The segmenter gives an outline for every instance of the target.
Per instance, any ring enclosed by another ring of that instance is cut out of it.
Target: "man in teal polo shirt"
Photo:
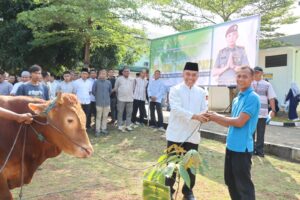
[[[253,69],[248,66],[244,66],[237,70],[236,77],[237,85],[240,91],[237,97],[233,100],[232,107],[232,117],[227,117],[214,113],[208,113],[206,116],[211,120],[223,126],[229,127],[227,138],[227,145],[225,159],[224,175],[226,185],[228,186],[229,192],[232,200],[255,200],[255,190],[254,185],[251,179],[251,161],[253,150],[253,134],[255,130],[258,119],[260,107],[260,103],[259,96],[254,91],[251,85],[254,75]]]

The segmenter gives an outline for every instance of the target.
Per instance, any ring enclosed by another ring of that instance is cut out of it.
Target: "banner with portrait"
[[[180,33],[151,40],[150,55],[150,72],[152,73],[156,70],[161,70],[161,77],[167,86],[172,86],[182,81],[182,74],[184,66],[186,62],[196,62],[199,66],[199,78],[197,84],[203,86],[231,86],[236,85],[235,76],[235,71],[241,66],[248,65],[254,69],[257,62],[258,54],[258,44],[260,21],[260,15],[249,17],[211,26]]]

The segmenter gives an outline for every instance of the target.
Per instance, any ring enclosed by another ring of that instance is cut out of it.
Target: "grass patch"
[[[296,122],[300,122],[300,120],[295,121],[291,120],[287,119],[289,118],[283,117],[274,117],[273,116],[272,121],[280,122],[289,123]]]
[[[287,123],[296,122],[300,122],[300,120],[296,121],[290,120],[288,118],[288,113],[286,113],[282,111],[281,111],[277,113],[275,117],[272,118],[272,121],[281,122]],[[298,116],[300,116],[300,114],[298,111]]]
[[[24,187],[24,199],[49,200],[68,200],[72,199],[81,200],[142,200],[142,183],[143,171],[129,171],[113,166],[102,160],[95,153],[92,158],[86,159],[79,159],[63,154],[55,158],[47,160],[42,166],[42,170],[38,170],[35,174],[31,184]],[[138,128],[130,133],[120,133],[116,131],[111,131],[109,136],[96,138],[92,134],[90,137],[96,153],[101,155],[110,161],[129,168],[142,168],[155,163],[157,159],[162,153],[166,145],[165,140],[160,137],[160,133],[154,132],[148,128]],[[253,167],[252,174],[256,188],[257,200],[296,200],[300,199],[300,165],[295,163],[288,162],[271,156],[267,156],[263,159],[253,158]],[[210,140],[202,139],[199,150],[201,154],[207,162],[208,166],[203,175],[198,175],[196,185],[194,191],[198,200],[225,200],[230,199],[227,188],[224,184],[223,177],[224,156],[225,148],[224,144]],[[16,200],[19,189],[14,189],[13,193]]]

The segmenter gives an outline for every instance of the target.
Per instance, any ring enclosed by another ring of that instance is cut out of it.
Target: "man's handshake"
[[[211,121],[215,121],[218,117],[222,116],[221,115],[215,112],[209,111],[208,112],[200,114],[194,114],[192,117],[193,120],[196,120],[200,122],[205,123]]]

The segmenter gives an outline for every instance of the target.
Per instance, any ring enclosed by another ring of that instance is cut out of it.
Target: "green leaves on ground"
[[[190,187],[190,182],[191,182],[188,171],[190,170],[193,175],[201,171],[203,172],[202,168],[202,160],[200,155],[198,151],[194,150],[187,151],[185,154],[184,149],[177,145],[173,145],[167,149],[166,154],[162,155],[158,160],[156,166],[151,169],[147,170],[144,174],[144,200],[145,199],[159,199],[160,194],[155,189],[157,184],[160,185],[165,185],[166,178],[171,178],[175,174],[176,179],[182,178],[188,187]],[[145,197],[148,193],[146,191],[151,191],[156,194],[154,194],[149,198]],[[163,193],[165,191],[160,191]]]

